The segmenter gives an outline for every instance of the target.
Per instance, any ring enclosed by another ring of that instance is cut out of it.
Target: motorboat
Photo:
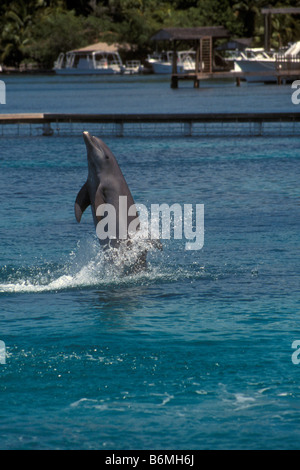
[[[122,73],[126,75],[140,74],[143,73],[144,69],[144,67],[139,60],[127,60],[125,66],[122,67]]]
[[[173,51],[164,51],[159,53],[155,53],[151,55],[148,55],[147,62],[152,67],[154,74],[172,74],[173,60]],[[192,50],[187,51],[177,51],[177,73],[182,73],[195,71],[195,61],[196,53]]]
[[[252,74],[244,76],[247,82],[262,82],[269,83],[278,81],[274,73],[278,68],[291,67],[299,70],[300,66],[300,40],[299,42],[294,43],[284,51],[277,53],[273,51],[267,52],[261,48],[247,48],[243,51],[240,51],[234,61],[234,71],[240,71]]]
[[[99,43],[81,49],[70,51],[66,53],[60,53],[54,65],[54,71],[60,75],[84,75],[101,74],[106,75],[121,74],[124,68],[121,58],[117,49],[114,45],[110,46],[104,43]]]

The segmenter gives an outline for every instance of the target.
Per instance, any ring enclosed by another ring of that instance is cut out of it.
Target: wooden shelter
[[[109,44],[103,42],[99,42],[88,46],[73,50],[70,52],[81,53],[89,53],[97,51],[102,51],[110,53],[113,52],[118,52],[119,46],[120,45],[113,44],[109,45]]]
[[[196,51],[196,55],[195,76],[201,72],[208,73],[213,73],[213,53],[214,41],[217,39],[229,38],[229,32],[222,26],[211,26],[209,27],[175,28],[166,28],[162,29],[152,36],[151,40],[156,41],[168,41],[171,45],[173,52],[172,77],[172,87],[177,88],[178,84],[177,63],[177,52],[179,44],[186,43],[192,44]],[[195,80],[194,84],[196,88],[199,83]]]
[[[93,44],[77,49],[71,51],[69,52],[80,53],[87,53],[98,52],[115,53],[122,49],[126,50],[126,51],[130,50],[130,46],[127,44],[122,44],[116,43],[110,44],[103,42],[99,42],[94,44]]]
[[[253,38],[234,38],[216,47],[216,51],[244,51],[246,48],[251,47],[252,39]]]

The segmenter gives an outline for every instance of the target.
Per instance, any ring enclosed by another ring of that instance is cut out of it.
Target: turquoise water
[[[153,203],[205,204],[205,239],[202,251],[185,251],[185,240],[164,240],[164,251],[149,253],[149,271],[124,277],[106,265],[94,232],[91,214],[88,210],[79,226],[73,213],[74,200],[87,174],[85,148],[82,136],[74,137],[1,137],[0,180],[1,193],[0,216],[0,338],[6,345],[6,364],[0,364],[0,448],[5,449],[295,449],[300,446],[300,405],[299,366],[292,362],[292,342],[300,339],[299,316],[299,138],[227,138],[111,138],[105,140],[116,156],[136,201],[147,206]],[[173,111],[184,104],[191,107],[211,103],[213,112],[223,109],[231,96],[232,108],[245,107],[240,101],[241,89],[247,102],[263,110],[291,110],[289,87],[205,86],[201,91],[185,87],[173,93],[167,81],[154,80],[145,87],[145,78],[99,84],[99,101],[106,101],[102,112],[109,112],[108,102],[120,112],[130,112],[135,88],[136,94],[133,111],[138,110],[146,89],[152,98],[147,111],[159,109],[159,96]],[[56,77],[9,77],[7,87],[27,90],[23,100],[12,98],[4,112],[57,111],[75,112],[74,104],[65,94],[66,86]],[[77,112],[96,112],[90,89],[73,80],[71,87],[81,89],[81,98],[74,94]],[[264,92],[266,109],[258,97]],[[55,95],[61,97],[57,104],[49,99]],[[118,106],[116,94],[123,97]]]

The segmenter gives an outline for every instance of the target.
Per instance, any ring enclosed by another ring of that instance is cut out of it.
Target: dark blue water
[[[136,201],[148,206],[153,203],[205,204],[205,241],[202,251],[185,251],[185,240],[165,240],[163,252],[150,252],[148,272],[124,276],[106,266],[95,235],[90,211],[85,214],[81,225],[77,225],[73,212],[74,200],[87,175],[85,149],[82,137],[0,137],[0,241],[0,339],[6,343],[6,364],[0,364],[0,448],[8,449],[299,449],[300,390],[299,383],[300,366],[292,362],[292,342],[300,339],[299,314],[299,138],[147,138],[106,139],[118,160]],[[168,81],[144,78],[104,83],[91,78],[83,84],[73,78],[67,86],[61,77],[8,77],[8,105],[1,107],[1,112],[113,112],[213,110],[231,111],[244,110],[251,103],[251,110],[294,111],[289,87],[214,85],[207,84],[198,91],[186,86],[176,91],[170,90]],[[98,103],[92,100],[96,88]]]
[[[134,113],[219,112],[294,112],[298,109],[291,101],[292,92],[291,85],[278,86],[274,85],[268,86],[261,84],[249,85],[245,82],[241,82],[241,87],[236,87],[234,80],[218,81],[202,81],[198,90],[193,89],[192,82],[179,81],[179,87],[176,91],[170,88],[170,79],[159,75],[133,76],[90,77],[58,76],[31,76],[23,77],[6,75],[2,77],[6,84],[7,104],[0,108],[1,113],[33,112],[68,113]]]

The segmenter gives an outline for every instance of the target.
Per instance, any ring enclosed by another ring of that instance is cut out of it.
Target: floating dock
[[[55,114],[45,113],[23,114],[0,114],[0,137],[15,136],[61,136],[80,135],[85,129],[99,136],[130,137],[182,136],[186,137],[201,136],[252,136],[273,135],[296,136],[300,135],[300,112],[289,112],[287,113],[214,113],[150,114]]]

